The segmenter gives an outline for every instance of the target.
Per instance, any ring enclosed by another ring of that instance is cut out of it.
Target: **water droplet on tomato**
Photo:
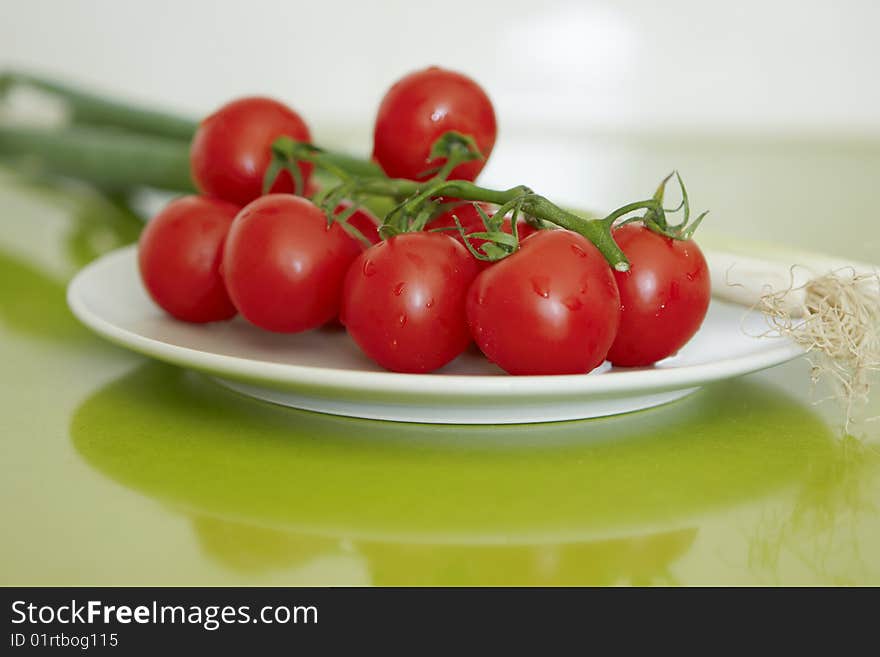
[[[435,302],[434,298],[432,297],[431,299],[430,297],[426,303],[425,307],[429,309],[433,307]]]
[[[575,311],[581,309],[583,304],[576,296],[572,296],[567,298],[563,301],[563,305],[570,310]]]
[[[544,298],[549,298],[549,278],[544,276],[539,277],[533,277],[531,280],[532,287],[536,294]]]
[[[574,244],[570,245],[572,251],[579,257],[583,258],[587,257],[587,253],[582,249],[578,246]]]
[[[376,267],[374,263],[369,260],[365,260],[363,266],[362,271],[364,276],[367,277],[371,276],[375,273]]]
[[[404,282],[398,282],[393,289],[393,294],[396,296],[400,296],[404,290],[405,284]]]
[[[395,348],[397,347],[398,343],[399,342],[395,339],[393,339],[391,343],[391,346]]]
[[[398,319],[399,326],[402,328],[406,326],[407,321],[407,317],[405,314],[401,314]]]

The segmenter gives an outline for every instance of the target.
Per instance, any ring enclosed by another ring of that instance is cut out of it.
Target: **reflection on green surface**
[[[342,554],[353,555],[366,565],[373,585],[536,585],[541,586],[631,584],[640,585],[677,583],[669,567],[690,548],[697,535],[697,528],[688,528],[620,538],[555,544],[515,545],[422,544],[372,540],[340,541],[328,537],[263,528],[204,516],[195,516],[192,521],[199,541],[206,553],[231,569],[251,574],[267,570],[296,568],[327,555]]]
[[[261,573],[298,566],[312,559],[337,550],[339,541],[331,537],[296,533],[205,516],[193,515],[192,522],[199,544],[205,552],[231,569],[248,574]]]
[[[330,537],[255,526],[197,514],[192,520],[200,544],[207,554],[232,570],[249,573],[295,568],[323,556],[344,552],[358,555],[366,564],[373,584],[464,585],[601,585],[626,583],[638,585],[679,583],[670,567],[690,549],[698,535],[698,527],[656,532],[613,539],[530,545],[483,545],[420,543],[372,540],[338,541]],[[789,555],[821,583],[849,585],[878,581],[880,574],[864,551],[858,526],[879,516],[871,491],[880,471],[880,452],[849,437],[832,445],[826,457],[813,460],[797,485],[793,506],[773,512],[765,511],[747,535],[748,568],[761,582],[784,583],[781,564]]]
[[[72,225],[66,239],[66,246],[72,262],[78,267],[83,267],[99,256],[112,250],[136,241],[144,225],[143,221],[130,210],[123,199],[111,201],[98,196],[78,205],[76,212],[72,216]]]
[[[716,386],[674,406],[622,417],[547,425],[485,428],[398,424],[333,417],[270,406],[231,394],[202,377],[152,362],[108,386],[86,401],[74,415],[70,429],[76,449],[95,467],[121,483],[183,508],[210,515],[339,536],[395,537],[412,541],[545,541],[552,537],[595,535],[685,521],[695,514],[757,496],[799,478],[813,460],[829,451],[831,438],[825,425],[804,408],[774,389],[741,381]]]
[[[865,554],[859,528],[866,523],[876,523],[880,511],[875,500],[880,480],[880,452],[873,445],[845,435],[835,445],[829,457],[813,464],[790,509],[784,512],[766,513],[755,526],[750,538],[749,566],[766,580],[780,584],[779,565],[785,551],[793,554],[800,564],[822,583],[840,585],[854,585],[878,581],[880,572],[870,554]]]
[[[367,542],[356,547],[368,563],[373,582],[377,584],[442,585],[503,585],[508,584],[546,586],[634,584],[640,585],[677,583],[669,568],[690,549],[697,535],[697,528],[687,528],[623,538],[533,546],[509,546],[489,548],[485,546],[428,546]]]
[[[27,336],[59,341],[88,337],[88,333],[75,319],[68,309],[65,300],[65,286],[26,262],[21,261],[10,255],[0,251],[0,321],[4,326]]]
[[[72,182],[62,184],[43,177],[16,172],[0,166],[0,199],[18,199],[30,197],[63,213],[65,226],[60,239],[64,260],[77,268],[83,267],[97,257],[112,250],[137,241],[145,222],[130,208],[126,194],[102,194],[91,188]],[[42,218],[38,216],[4,216],[7,231],[39,231]]]
[[[7,230],[33,236],[28,240],[9,237],[9,241],[27,243],[36,251],[44,250],[47,255],[38,263],[33,252],[16,252],[0,240],[0,323],[25,336],[60,341],[86,337],[87,333],[68,310],[65,298],[67,281],[62,273],[73,272],[104,253],[136,241],[144,224],[121,200],[112,201],[89,189],[78,186],[60,187],[37,178],[16,175],[0,167],[0,200],[5,210],[1,219]],[[16,202],[28,197],[35,198],[57,213],[57,226],[49,218],[38,216],[20,216],[16,211]]]
[[[486,583],[507,581],[523,583],[641,581],[663,581],[668,563],[688,550],[703,514],[735,506],[788,486],[800,486],[816,462],[828,459],[835,445],[825,425],[806,408],[772,387],[740,380],[713,387],[673,406],[621,417],[534,427],[454,427],[395,424],[333,417],[270,406],[230,394],[203,377],[151,362],[105,387],[81,405],[70,424],[75,447],[89,463],[114,480],[172,506],[192,517],[202,547],[231,568],[247,571],[279,568],[339,549],[340,539],[368,564],[374,582]]]

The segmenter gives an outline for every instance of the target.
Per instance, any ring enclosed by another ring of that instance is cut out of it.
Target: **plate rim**
[[[370,371],[268,362],[175,345],[142,335],[113,323],[91,309],[82,294],[83,287],[93,274],[118,260],[130,259],[134,263],[137,243],[104,254],[81,269],[68,284],[66,296],[68,306],[77,319],[97,334],[122,347],[159,360],[224,376],[237,377],[251,381],[330,389],[379,389],[388,394],[427,394],[440,397],[459,397],[475,394],[531,395],[539,387],[544,394],[554,393],[566,397],[587,394],[606,394],[690,387],[712,381],[754,372],[784,363],[804,354],[804,350],[788,338],[767,338],[784,340],[783,344],[753,354],[672,368],[636,368],[597,374],[511,376],[507,375],[414,374],[379,371]]]

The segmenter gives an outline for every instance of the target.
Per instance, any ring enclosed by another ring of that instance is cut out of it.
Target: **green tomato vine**
[[[424,230],[427,223],[443,209],[444,198],[474,202],[486,230],[467,235],[486,241],[478,252],[467,239],[463,240],[473,256],[481,260],[499,260],[515,252],[519,245],[517,222],[521,215],[530,222],[542,225],[550,224],[581,234],[593,243],[616,271],[629,270],[629,262],[612,237],[613,226],[632,221],[640,221],[651,230],[673,239],[689,240],[707,213],[691,221],[689,200],[682,177],[676,171],[663,179],[652,197],[626,204],[600,219],[589,219],[564,209],[523,185],[504,190],[490,189],[465,180],[449,180],[448,175],[459,164],[483,157],[470,137],[451,131],[444,134],[435,141],[430,152],[431,161],[440,161],[439,165],[424,172],[431,176],[423,182],[386,176],[378,167],[338,156],[314,145],[282,137],[273,142],[273,158],[264,180],[264,190],[269,190],[281,171],[288,171],[294,180],[296,193],[303,194],[304,186],[298,163],[308,162],[332,175],[339,182],[321,190],[312,200],[327,213],[328,222],[345,222],[367,198],[379,196],[392,199],[397,203],[384,217],[379,234],[385,239],[404,232]],[[678,207],[670,209],[663,207],[666,186],[674,176],[683,197]],[[512,212],[511,233],[502,231],[503,217]],[[495,204],[499,208],[490,218],[479,203]],[[353,203],[346,211],[336,215],[335,210],[343,199]],[[667,215],[682,212],[682,220],[677,224],[668,223]],[[465,231],[456,218],[457,228],[464,237]],[[646,211],[640,216],[629,216],[641,210]]]

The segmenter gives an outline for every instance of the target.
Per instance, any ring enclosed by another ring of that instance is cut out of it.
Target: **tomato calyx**
[[[617,227],[634,222],[639,222],[652,231],[669,238],[682,241],[689,241],[709,211],[704,211],[691,221],[690,205],[686,187],[677,169],[665,177],[661,182],[652,198],[655,203],[647,208],[645,213],[640,217],[631,218],[618,223]],[[663,203],[667,184],[674,177],[678,183],[682,199],[677,207],[669,209],[663,207]],[[666,214],[678,212],[682,211],[682,221],[678,224],[671,224],[667,221]]]
[[[433,142],[429,154],[429,161],[443,160],[443,164],[422,172],[419,177],[432,176],[388,212],[380,229],[380,234],[384,240],[400,233],[424,230],[429,221],[443,211],[441,190],[448,184],[448,177],[459,165],[471,161],[485,159],[473,137],[451,130],[444,133]],[[486,214],[480,209],[481,216]],[[488,231],[490,224],[485,224]]]
[[[456,131],[452,130],[444,133],[433,143],[429,153],[430,161],[444,160],[443,164],[428,169],[420,173],[419,177],[432,176],[432,180],[446,180],[457,166],[466,162],[485,159],[474,138]]]
[[[518,251],[520,240],[518,233],[518,220],[524,204],[530,194],[524,194],[503,205],[491,216],[477,203],[473,204],[486,230],[467,233],[457,216],[453,214],[453,218],[465,246],[475,259],[486,262],[496,262]],[[507,233],[503,229],[505,216],[512,212],[510,222],[511,232]],[[471,244],[473,239],[485,240],[478,249]]]
[[[297,162],[309,159],[304,154],[320,151],[319,148],[308,143],[297,141],[289,137],[283,136],[276,139],[271,146],[271,159],[262,183],[263,195],[268,194],[275,181],[282,171],[287,171],[291,176],[294,182],[294,194],[303,195],[305,187],[304,182]]]
[[[312,199],[313,203],[322,209],[327,219],[328,229],[334,222],[339,223],[346,232],[367,248],[373,243],[357,228],[347,221],[361,208],[358,201],[357,180],[344,167],[338,166],[330,160],[318,158],[326,151],[310,143],[294,140],[286,135],[276,139],[272,145],[272,158],[263,180],[264,194],[268,193],[278,175],[283,171],[289,172],[294,181],[295,195],[304,195],[305,189],[299,165],[303,161],[317,163],[325,170],[341,180],[341,184],[321,188]],[[344,202],[346,206],[339,212],[340,207]]]

